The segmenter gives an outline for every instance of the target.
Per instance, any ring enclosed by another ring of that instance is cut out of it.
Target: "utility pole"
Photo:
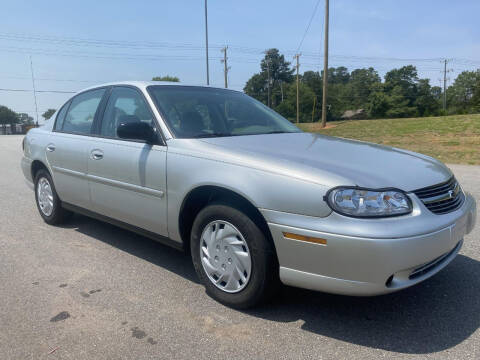
[[[228,46],[226,46],[220,50],[224,53],[224,57],[221,61],[224,65],[224,76],[225,88],[228,88],[228,77],[227,77],[230,67],[227,66],[227,59],[228,61],[227,52]]]
[[[299,123],[299,65],[300,67],[299,60],[300,54],[296,54],[294,57],[296,60],[296,122]]]
[[[316,100],[317,96],[315,94],[313,100],[312,116],[312,122],[314,121],[314,117],[315,111]]]
[[[267,55],[265,59],[267,66],[267,106],[270,107],[271,107],[271,92],[270,85],[271,87],[270,70],[270,60],[268,57],[268,53],[266,53]]]
[[[280,80],[280,84],[281,96],[281,102],[285,101],[284,100],[283,84],[283,82],[284,81]]]
[[[204,1],[205,7],[205,27],[206,47],[206,71],[207,85],[209,85],[209,64],[208,45],[208,25],[207,6],[207,0]]]
[[[324,51],[324,66],[323,83],[322,106],[322,128],[326,127],[327,103],[327,96],[328,74],[328,42],[329,34],[328,36],[329,24],[329,0],[325,0],[325,28]]]
[[[443,110],[446,115],[446,91],[447,73],[447,64],[448,60],[446,58],[444,61],[444,69],[443,74],[444,72],[443,81]]]
[[[31,74],[33,90],[35,106],[36,118],[36,124],[37,128],[39,126],[38,121],[38,111],[36,95],[35,81],[34,78],[33,64],[31,54],[30,56]]]

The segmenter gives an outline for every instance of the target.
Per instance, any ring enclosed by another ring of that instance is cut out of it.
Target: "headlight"
[[[329,206],[335,211],[341,214],[354,217],[384,217],[408,214],[412,211],[412,205],[411,201],[405,193],[399,190],[393,189],[381,189],[375,190],[351,187],[336,187],[327,192],[326,199]]]

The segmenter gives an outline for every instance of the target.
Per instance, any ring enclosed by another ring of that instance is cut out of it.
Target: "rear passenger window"
[[[70,101],[69,101],[62,107],[58,114],[56,118],[55,126],[55,130],[61,131],[62,129],[65,118],[66,113],[69,107]]]
[[[62,130],[66,132],[82,134],[90,134],[94,118],[99,104],[106,89],[98,89],[83,93],[73,98],[69,109],[64,121]]]

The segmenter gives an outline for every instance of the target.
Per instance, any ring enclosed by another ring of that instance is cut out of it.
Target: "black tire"
[[[273,245],[252,219],[243,212],[230,206],[218,203],[209,205],[202,209],[197,216],[193,224],[191,234],[191,255],[196,272],[201,281],[205,286],[207,294],[224,305],[238,309],[244,309],[256,306],[269,300],[279,288],[280,282],[278,276],[279,269],[277,257]],[[206,273],[203,267],[200,254],[201,236],[203,231],[207,225],[216,220],[225,221],[233,225],[240,231],[248,246],[252,263],[250,278],[246,286],[238,292],[234,293],[226,292],[214,285]]]
[[[63,223],[67,221],[71,217],[73,213],[67,210],[62,207],[61,201],[57,193],[52,179],[48,171],[41,169],[35,174],[34,185],[35,183],[35,198],[38,210],[41,216],[45,222],[51,225],[58,225]],[[45,214],[42,210],[40,206],[38,195],[38,189],[39,183],[41,179],[46,179],[51,187],[53,200],[53,209],[49,215]]]

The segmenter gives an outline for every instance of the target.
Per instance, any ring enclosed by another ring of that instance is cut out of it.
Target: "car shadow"
[[[448,349],[462,342],[475,332],[480,325],[480,262],[463,255],[458,255],[456,259],[445,269],[430,279],[411,288],[392,294],[374,297],[353,297],[333,295],[289,287],[284,287],[278,297],[269,304],[252,310],[244,311],[247,315],[281,323],[303,321],[302,329],[312,333],[363,346],[408,354],[423,354],[432,353]],[[175,273],[194,283],[199,283],[189,255],[144,237],[109,224],[78,215],[73,218],[66,226]]]
[[[162,244],[156,241],[135,233],[107,223],[78,214],[74,214],[74,217],[67,223],[61,226],[65,228],[70,228],[123,251],[166,269],[181,276],[186,279],[195,283],[199,282],[189,255],[184,252]]]
[[[462,342],[475,332],[480,325],[480,262],[460,254],[448,267],[425,282],[399,292],[375,297],[352,297],[332,295],[289,287],[285,287],[274,305],[250,311],[248,313],[271,321],[282,322],[305,321],[301,329],[320,335],[363,346],[407,354],[423,354],[436,352],[448,349]]]

